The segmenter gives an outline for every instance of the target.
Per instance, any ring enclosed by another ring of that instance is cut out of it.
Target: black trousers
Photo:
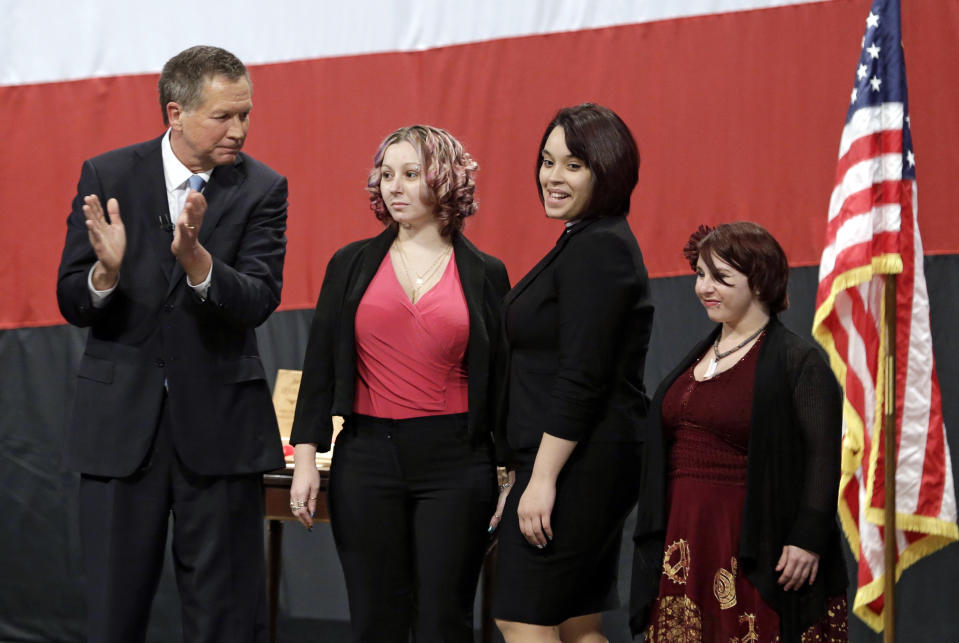
[[[490,440],[474,445],[467,436],[465,413],[394,421],[361,416],[347,418],[343,432],[338,436],[332,462],[328,500],[333,533],[346,581],[354,641],[407,642],[412,632],[415,642],[472,642],[473,602],[478,578],[489,537],[487,531],[497,495],[494,459]]]
[[[262,475],[203,477],[186,469],[177,456],[171,440],[169,412],[164,408],[151,454],[142,468],[126,479],[81,476],[79,508],[83,559],[86,573],[89,643],[134,643],[144,641],[151,607],[161,573],[171,510],[174,516],[173,557],[181,603],[184,641],[188,643],[260,643],[267,640]]]

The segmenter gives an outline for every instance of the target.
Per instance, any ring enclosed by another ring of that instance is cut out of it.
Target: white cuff
[[[88,274],[88,288],[91,295],[92,304],[94,308],[101,308],[105,307],[107,298],[116,288],[119,281],[119,275],[118,275],[116,284],[112,287],[106,290],[96,290],[93,284],[92,279],[93,274],[98,262],[96,261]]]
[[[212,279],[212,264],[210,270],[204,281],[196,285],[191,284],[188,275],[186,279],[187,284],[193,289],[196,295],[205,301],[207,298],[208,292]]]

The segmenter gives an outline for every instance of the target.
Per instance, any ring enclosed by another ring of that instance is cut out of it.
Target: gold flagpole
[[[884,630],[884,643],[895,643],[895,597],[897,552],[896,533],[896,465],[897,461],[896,430],[896,275],[886,275],[884,292],[886,355],[885,374],[884,459],[884,543],[885,563],[883,616]]]

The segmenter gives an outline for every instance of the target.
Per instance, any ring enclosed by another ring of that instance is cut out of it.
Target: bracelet
[[[508,481],[498,486],[501,491],[509,488],[513,485]]]

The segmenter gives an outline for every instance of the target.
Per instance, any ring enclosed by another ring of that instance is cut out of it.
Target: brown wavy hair
[[[718,277],[713,258],[717,257],[748,277],[748,286],[757,294],[760,301],[768,307],[771,313],[778,313],[787,309],[789,305],[787,290],[789,275],[788,260],[781,246],[765,228],[753,222],[734,222],[721,224],[713,228],[702,224],[691,236],[682,251],[693,271],[697,270],[697,262],[701,256],[713,279],[726,285],[730,285]]]
[[[441,235],[449,237],[462,230],[465,218],[474,215],[479,205],[474,201],[475,183],[473,175],[478,169],[478,165],[458,140],[445,130],[433,126],[416,124],[398,129],[386,137],[377,150],[366,188],[370,195],[370,206],[379,221],[392,227],[397,227],[386,206],[380,188],[383,159],[388,146],[404,141],[409,142],[417,151],[422,163],[425,183],[434,207],[434,214],[441,223]]]

